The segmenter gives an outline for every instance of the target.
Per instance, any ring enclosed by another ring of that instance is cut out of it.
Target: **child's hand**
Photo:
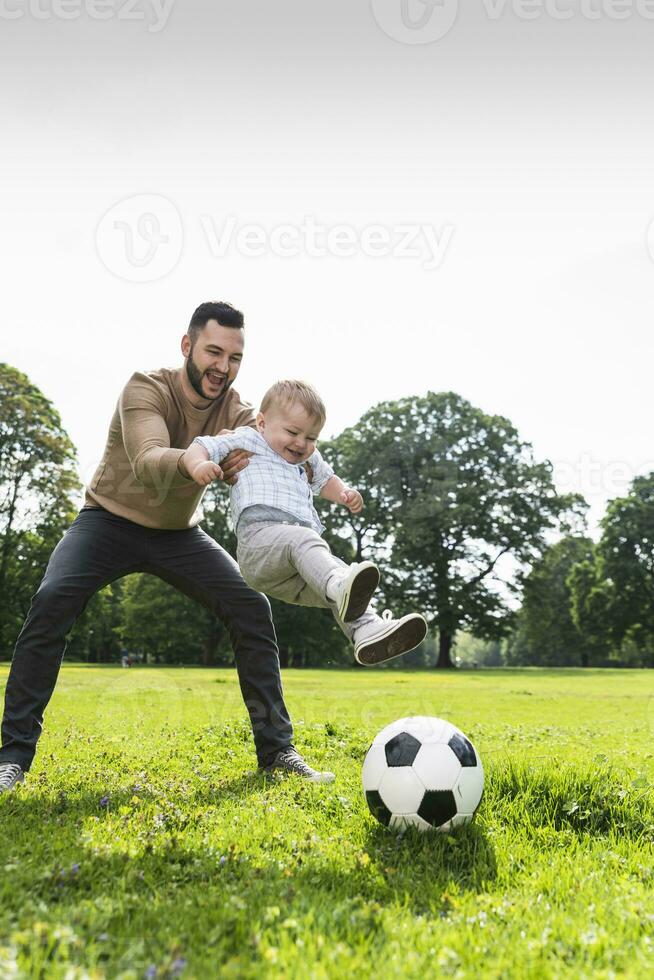
[[[221,468],[217,463],[208,460],[199,463],[194,468],[191,474],[192,479],[200,486],[206,486],[215,480],[223,478],[223,472]]]
[[[361,494],[356,489],[346,488],[341,495],[341,500],[343,504],[345,504],[351,513],[356,514],[360,512],[363,508],[363,499]]]

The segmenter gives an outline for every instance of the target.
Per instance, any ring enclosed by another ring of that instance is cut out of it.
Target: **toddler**
[[[203,486],[223,477],[220,462],[235,448],[252,453],[248,466],[239,473],[238,481],[231,489],[231,514],[237,537],[237,560],[244,579],[254,589],[292,604],[330,608],[342,630],[353,644],[355,660],[364,665],[376,665],[412,650],[425,638],[427,627],[423,616],[413,613],[394,620],[387,611],[382,619],[368,607],[379,582],[379,570],[370,560],[348,565],[333,555],[322,536],[324,528],[313,505],[313,495],[344,505],[354,514],[361,512],[364,503],[359,491],[344,484],[315,447],[327,413],[319,394],[309,385],[298,380],[279,381],[266,392],[256,419],[256,428],[241,427],[228,434],[196,438],[183,457],[183,466],[195,482]]]

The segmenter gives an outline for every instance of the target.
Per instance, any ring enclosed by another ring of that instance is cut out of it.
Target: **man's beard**
[[[223,398],[231,386],[232,382],[226,377],[221,391],[215,398],[206,395],[202,388],[202,382],[203,374],[198,368],[193,359],[193,347],[192,347],[186,360],[186,372],[189,382],[196,393],[201,397],[209,401],[217,401]]]

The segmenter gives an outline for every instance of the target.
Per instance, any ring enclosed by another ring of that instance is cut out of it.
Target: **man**
[[[54,551],[17,642],[6,689],[0,755],[0,792],[14,788],[30,769],[43,723],[43,714],[53,692],[70,630],[94,593],[117,578],[137,571],[154,574],[204,605],[227,625],[232,640],[241,690],[251,721],[258,761],[261,769],[288,771],[315,782],[332,782],[334,775],[310,768],[292,746],[292,727],[283,699],[277,646],[268,600],[245,584],[233,559],[198,526],[203,490],[178,466],[184,451],[196,437],[255,423],[255,414],[232,387],[240,368],[244,347],[243,314],[224,302],[203,303],[194,313],[182,342],[183,368],[134,374],[122,392],[111,423],[104,455],[88,487],[85,505]],[[231,482],[248,462],[246,452],[233,452],[223,464],[224,478]]]

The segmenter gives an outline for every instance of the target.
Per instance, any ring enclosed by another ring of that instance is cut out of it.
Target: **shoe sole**
[[[328,784],[335,781],[335,774],[328,772],[316,772],[316,776],[306,776],[299,773],[288,770],[281,767],[277,767],[273,769],[267,768],[260,769],[259,773],[265,776],[277,773],[282,773],[288,776],[295,776],[313,784]]]
[[[427,624],[422,616],[416,614],[398,627],[392,627],[382,636],[362,645],[355,650],[355,658],[358,663],[365,666],[374,666],[388,661],[409,652],[420,644],[425,638],[427,634]]]
[[[335,781],[335,774],[326,772],[320,774],[317,778],[312,777],[308,780],[317,785],[321,785],[330,784]]]
[[[367,563],[364,567],[360,568],[355,575],[344,597],[339,616],[344,622],[350,622],[359,618],[366,610],[380,582],[380,574],[378,568],[373,563]]]

